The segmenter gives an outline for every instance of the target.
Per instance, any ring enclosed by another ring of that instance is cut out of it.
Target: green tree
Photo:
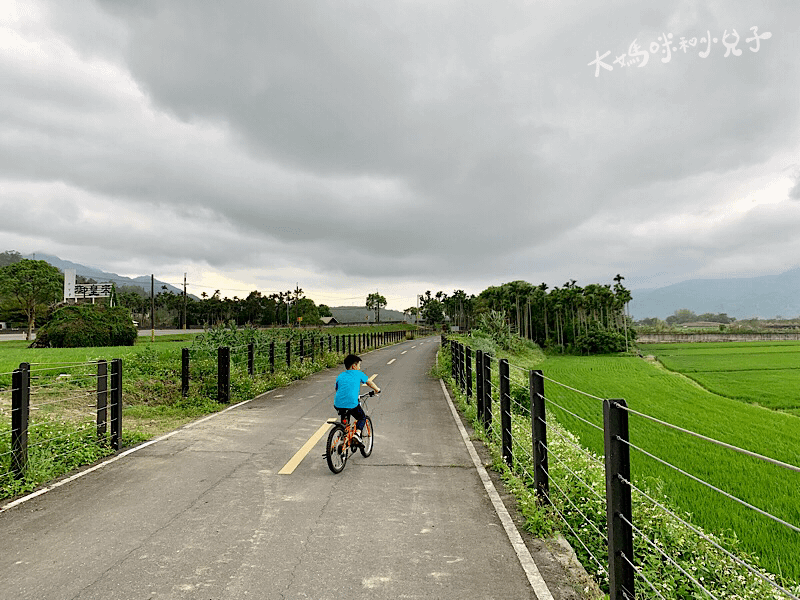
[[[375,312],[375,322],[378,323],[380,322],[380,309],[386,306],[387,302],[386,298],[378,293],[377,292],[368,294],[366,301],[366,308]]]
[[[444,321],[444,304],[437,298],[432,296],[430,291],[427,291],[425,295],[421,297],[421,302],[420,315],[423,320],[430,325],[435,325]],[[442,296],[441,292],[436,294],[440,297]]]
[[[295,309],[298,317],[302,319],[298,324],[306,326],[320,325],[321,323],[319,312],[317,307],[312,299],[305,297],[296,302]]]
[[[45,261],[24,259],[0,268],[0,296],[13,299],[24,310],[28,322],[27,339],[30,340],[35,323],[37,307],[50,307],[61,299],[63,291],[63,275],[60,270]]]
[[[674,312],[674,314],[667,317],[666,322],[671,325],[676,324],[680,324],[697,320],[697,315],[693,311],[683,308],[685,309],[679,309]]]

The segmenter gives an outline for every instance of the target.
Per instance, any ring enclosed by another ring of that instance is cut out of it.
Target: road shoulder
[[[499,496],[537,567],[539,572],[554,600],[593,600],[604,596],[578,561],[573,550],[561,535],[554,539],[544,539],[536,538],[525,529],[526,520],[519,510],[516,499],[504,483],[499,473],[492,469],[492,457],[487,447],[477,436],[473,427],[454,401],[454,408]],[[453,398],[453,389],[445,383],[448,394]]]

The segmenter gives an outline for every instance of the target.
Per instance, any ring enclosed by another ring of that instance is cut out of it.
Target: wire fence
[[[12,372],[0,373],[0,498],[16,495],[120,449],[123,445],[123,388],[127,394],[136,392],[127,378],[123,387],[122,359],[64,363],[23,363]],[[166,386],[180,384],[180,395],[176,403],[185,402],[187,407],[201,406],[200,411],[217,410],[210,405],[228,404],[233,399],[252,398],[265,391],[339,363],[347,352],[363,352],[431,332],[422,328],[332,336],[290,333],[281,338],[269,331],[270,336],[220,335],[209,335],[205,342],[181,349],[181,365],[165,369],[158,356],[146,351],[129,359],[128,368],[142,376],[147,385]],[[133,432],[127,440],[142,441],[140,434]],[[220,341],[233,343],[216,347]]]
[[[746,457],[791,475],[800,472],[799,467],[675,425],[628,407],[624,400],[602,398],[545,376],[540,371],[521,368],[443,336],[444,361],[449,364],[452,386],[475,412],[477,423],[513,473],[526,483],[541,505],[554,516],[582,563],[612,598],[763,598],[800,600],[800,585],[763,569],[754,557],[730,549],[729,540],[708,533],[671,505],[670,497],[651,489],[652,477],[645,471],[631,475],[631,465],[644,466],[642,459],[631,461],[631,455],[640,456],[678,474],[684,485],[701,485],[719,498],[718,502],[728,502],[768,520],[783,534],[800,535],[799,523],[758,506],[645,448],[643,442],[631,441],[629,419],[647,423],[662,430]],[[585,435],[600,437],[603,455],[596,455],[562,424],[580,426]]]
[[[50,479],[115,451],[120,447],[121,377],[121,362],[118,358],[110,364],[104,360],[58,364],[54,365],[22,363],[12,374],[12,385],[0,393],[0,483],[0,488],[6,496],[23,491],[42,481]]]

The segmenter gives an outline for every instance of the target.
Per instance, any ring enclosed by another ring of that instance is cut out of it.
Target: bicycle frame
[[[368,457],[372,451],[372,423],[368,413],[368,407],[366,401],[366,397],[373,395],[374,391],[359,395],[359,404],[366,415],[368,439],[367,445],[360,444],[353,448],[354,435],[357,429],[357,419],[350,420],[350,412],[343,408],[339,417],[328,419],[328,423],[333,424],[333,428],[330,432],[326,446],[326,451],[323,457],[327,460],[329,468],[335,473],[341,472],[344,468],[350,455],[359,448],[364,457]]]
[[[354,433],[355,434],[357,423],[354,418],[351,420],[349,413],[345,415],[342,415],[340,419],[333,418],[328,420],[329,423],[334,423],[341,424],[345,429],[346,452],[351,452],[351,444]],[[359,404],[367,415],[369,413],[366,398],[373,394],[368,392],[359,396]]]

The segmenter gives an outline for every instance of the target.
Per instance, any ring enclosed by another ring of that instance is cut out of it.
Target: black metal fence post
[[[269,351],[270,373],[274,375],[275,369],[275,344],[274,340],[270,342]]]
[[[97,364],[97,383],[96,387],[97,391],[96,418],[97,434],[98,440],[103,440],[107,434],[108,392],[108,366],[106,360],[100,359]]]
[[[287,369],[290,368],[291,364],[291,341],[287,339],[286,344],[286,365]]]
[[[609,578],[609,586],[610,600],[635,599],[634,578],[634,562],[632,528],[628,523],[632,523],[631,489],[623,480],[630,481],[630,458],[628,420],[625,401],[621,399],[606,399],[604,403],[604,438],[605,456]]]
[[[466,388],[465,377],[465,345],[461,343],[458,344],[459,364],[459,372],[458,370],[459,384],[462,391],[464,393]]]
[[[491,367],[491,355],[484,353],[483,361],[484,375],[484,396],[482,420],[484,428],[488,433],[491,429],[492,421],[492,390]]]
[[[529,390],[531,413],[532,445],[534,468],[534,489],[541,503],[549,503],[549,475],[545,407],[544,384],[542,370],[532,370],[529,376]]]
[[[254,365],[255,351],[255,347],[254,343],[248,343],[248,374],[252,377],[254,374]]]
[[[230,399],[230,347],[218,347],[218,392],[217,399],[219,403],[229,403]]]
[[[513,467],[513,457],[511,423],[511,406],[510,383],[510,371],[508,359],[503,358],[499,362],[500,402],[502,456],[509,467]]]
[[[301,337],[299,343],[299,352],[300,360],[301,364],[304,361],[305,357],[305,350],[304,339],[305,338]]]
[[[122,391],[123,377],[122,360],[118,358],[111,361],[111,390],[110,421],[111,445],[114,450],[119,450],[121,446],[122,430]]]
[[[483,380],[484,376],[483,351],[477,349],[476,354],[476,394],[477,416],[482,423],[484,396],[484,384]]]
[[[181,391],[182,397],[187,397],[189,392],[190,356],[190,351],[188,347],[182,348],[181,369]]]
[[[466,382],[466,397],[468,404],[472,396],[472,369],[471,352],[471,348],[467,346],[465,349],[465,360]]]
[[[22,362],[12,375],[12,413],[11,424],[12,470],[16,479],[23,479],[26,474],[28,463],[28,428],[30,404],[30,363]]]
[[[455,346],[456,356],[456,381],[458,386],[461,391],[463,391],[463,366],[462,361],[463,359],[462,344],[457,341]]]

